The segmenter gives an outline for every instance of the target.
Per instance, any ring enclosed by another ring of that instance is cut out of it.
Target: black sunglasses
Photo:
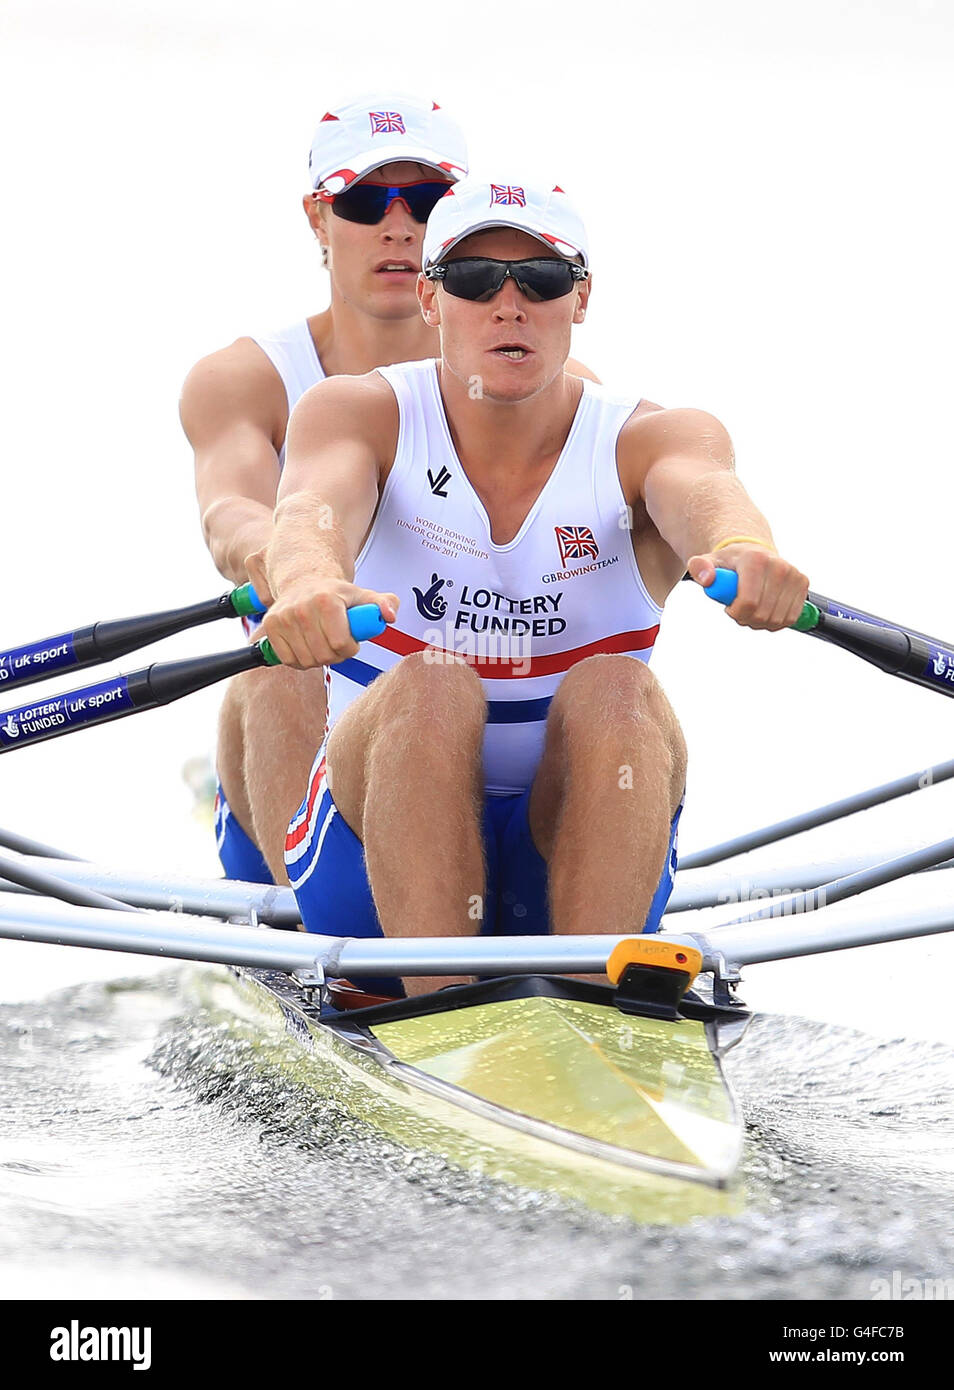
[[[323,201],[330,202],[334,215],[354,223],[373,225],[381,222],[393,201],[402,200],[415,221],[425,223],[431,211],[451,185],[447,182],[429,181],[392,186],[361,182],[335,195],[320,188],[316,195]]]
[[[521,292],[532,302],[549,301],[564,297],[572,291],[575,283],[587,279],[589,272],[581,265],[561,259],[540,258],[512,261],[474,257],[451,260],[429,267],[424,273],[427,279],[443,282],[445,290],[453,296],[476,302],[489,301],[501,290],[508,276],[512,278]]]

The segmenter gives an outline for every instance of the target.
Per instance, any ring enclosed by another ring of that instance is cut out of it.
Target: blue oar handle
[[[387,625],[377,604],[370,603],[354,606],[348,610],[349,626],[353,637],[359,642],[373,638],[383,633]]]
[[[708,597],[726,606],[730,606],[737,596],[738,590],[738,576],[734,571],[723,568],[716,568],[715,577],[704,590]]]

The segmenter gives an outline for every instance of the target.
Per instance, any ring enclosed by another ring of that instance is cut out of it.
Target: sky
[[[952,501],[949,389],[952,365],[951,8],[925,0],[896,3],[591,3],[583,9],[488,3],[478,9],[369,3],[362,6],[169,0],[5,0],[0,10],[0,114],[6,131],[0,236],[5,332],[0,343],[0,385],[4,398],[4,647],[86,622],[210,597],[224,588],[202,546],[176,398],[196,358],[242,334],[290,322],[324,306],[328,291],[300,206],[311,130],[332,100],[382,81],[431,94],[465,125],[476,174],[560,181],[581,208],[590,229],[595,274],[591,310],[573,351],[616,389],[715,412],[734,436],[740,475],[771,522],[779,545],[822,592],[939,635],[954,634],[947,524]],[[687,730],[691,775],[682,842],[688,848],[948,757],[952,708],[801,636],[743,633],[686,584],[668,609],[654,664]],[[0,822],[109,863],[215,873],[209,837],[193,817],[181,765],[212,750],[217,691],[166,710],[11,755],[0,768]],[[901,811],[812,842],[819,849],[939,838],[949,821],[941,787]],[[227,647],[240,639],[224,627],[195,631],[121,666]]]

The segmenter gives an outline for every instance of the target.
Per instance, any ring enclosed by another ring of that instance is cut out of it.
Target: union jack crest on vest
[[[371,134],[390,133],[406,133],[405,125],[402,115],[395,111],[373,111],[369,113],[371,124]]]
[[[570,561],[584,559],[588,557],[597,558],[599,553],[599,547],[591,529],[584,526],[574,527],[554,527],[560,551],[561,559],[564,564]]]
[[[524,189],[520,186],[491,184],[491,205],[497,204],[508,205],[526,206],[526,197]]]

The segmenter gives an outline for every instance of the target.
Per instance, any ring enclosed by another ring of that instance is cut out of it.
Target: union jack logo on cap
[[[399,133],[406,134],[405,124],[402,115],[395,111],[373,111],[369,113],[371,124],[371,134],[388,133]]]
[[[561,559],[564,564],[571,560],[581,560],[587,557],[598,558],[599,548],[591,528],[583,526],[558,526],[554,528],[560,551]]]
[[[524,189],[520,186],[506,185],[498,185],[491,183],[491,205],[499,204],[506,205],[526,206],[526,197]]]

